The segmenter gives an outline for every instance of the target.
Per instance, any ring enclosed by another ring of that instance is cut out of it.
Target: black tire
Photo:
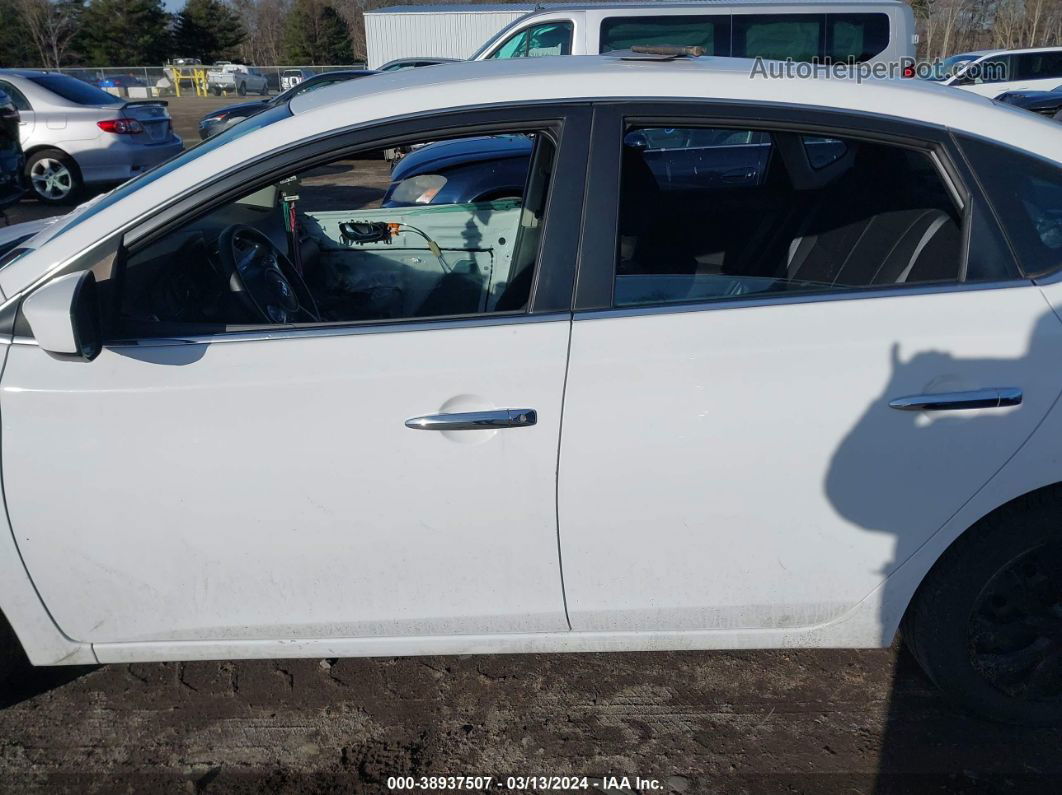
[[[0,613],[0,685],[6,684],[19,673],[25,670],[29,665],[18,639],[4,616]]]
[[[221,96],[223,92],[221,87],[217,86],[216,86],[212,88],[212,91],[215,96]]]
[[[237,85],[237,94],[240,96],[246,96],[247,92],[246,83],[244,82],[239,82]]]
[[[43,203],[53,205],[64,205],[76,202],[83,190],[83,183],[79,168],[73,158],[60,150],[54,149],[37,150],[25,160],[25,182],[37,200]],[[54,181],[49,182],[49,174],[53,175]]]
[[[259,94],[262,96],[269,96],[269,89],[268,84],[266,84],[260,89]]]
[[[906,643],[930,679],[954,702],[984,717],[1001,722],[1031,726],[1062,725],[1062,492],[1050,489],[1028,495],[989,515],[957,540],[940,559],[920,587],[905,616],[902,631]]]

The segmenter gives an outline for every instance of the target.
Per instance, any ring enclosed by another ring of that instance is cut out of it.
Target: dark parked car
[[[392,171],[392,180],[383,199],[383,206],[394,207],[422,204],[455,204],[521,196],[526,178],[532,146],[531,138],[527,134],[478,137],[432,143],[414,150],[399,161]]]
[[[24,193],[23,181],[24,157],[20,142],[19,113],[8,95],[0,90],[0,211],[18,201]]]
[[[284,105],[297,95],[333,84],[377,74],[370,70],[342,70],[319,74],[309,77],[286,91],[272,98],[246,102],[228,106],[204,116],[199,123],[198,128],[200,139],[206,139],[236,123],[272,107]]]
[[[1062,121],[1062,84],[1050,91],[1019,91],[1007,92],[997,97],[997,101],[1013,105],[1028,110]]]

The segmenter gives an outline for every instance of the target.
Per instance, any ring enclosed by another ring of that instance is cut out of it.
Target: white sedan
[[[226,131],[21,242],[0,259],[2,474],[9,533],[0,534],[0,606],[35,665],[260,657],[889,645],[900,628],[928,673],[950,696],[995,719],[1046,724],[1062,716],[1062,150],[1057,124],[959,92],[911,82],[749,78],[750,62],[581,57],[455,64],[344,83],[300,96]],[[489,177],[506,151],[523,157],[524,188],[462,204],[432,202],[448,177],[420,172],[403,185],[404,206],[383,207],[373,151],[465,137],[462,157]]]

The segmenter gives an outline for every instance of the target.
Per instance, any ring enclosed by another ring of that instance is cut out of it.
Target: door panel
[[[561,402],[570,320],[441,327],[424,324],[420,330],[109,348],[90,364],[58,361],[32,345],[12,345],[2,389],[4,480],[11,521],[29,572],[57,624],[69,637],[85,641],[386,636],[567,630],[559,574],[555,511],[555,478]],[[537,425],[502,430],[426,432],[404,426],[414,416],[497,408],[535,409]]]
[[[1062,389],[1062,327],[1033,286],[801,303],[719,305],[699,311],[638,311],[578,316],[573,328],[561,455],[559,513],[568,610],[573,630],[672,630],[807,627],[837,618],[869,594],[989,479],[1032,433]],[[1024,401],[1019,406],[929,413],[894,410],[888,403],[898,397],[1002,387],[1022,389]]]

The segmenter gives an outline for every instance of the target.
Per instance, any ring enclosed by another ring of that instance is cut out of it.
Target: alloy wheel
[[[971,617],[969,630],[971,663],[976,671],[996,689],[1017,700],[1041,703],[1062,701],[1062,541],[1042,545],[1023,554],[999,570],[981,592]]]
[[[50,200],[57,201],[67,198],[72,192],[74,188],[74,177],[68,168],[56,159],[44,157],[36,161],[30,169],[30,180],[35,191],[41,196]]]

